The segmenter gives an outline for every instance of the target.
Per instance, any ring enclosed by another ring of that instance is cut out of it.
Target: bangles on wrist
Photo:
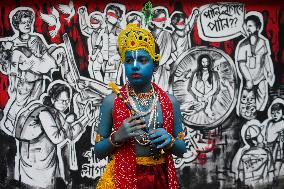
[[[167,150],[168,150],[172,148],[174,144],[175,140],[175,138],[169,133],[167,134],[169,134],[171,138],[171,142],[164,148],[162,149]],[[179,132],[177,136],[176,140],[184,140],[185,135],[184,132]]]
[[[166,150],[171,149],[173,147],[175,139],[169,132],[168,134],[169,134],[171,138],[171,142],[163,149]]]
[[[116,147],[120,147],[124,144],[123,143],[119,142],[114,142],[114,135],[116,132],[117,131],[113,131],[110,135],[108,139],[109,141],[112,145],[112,146]]]

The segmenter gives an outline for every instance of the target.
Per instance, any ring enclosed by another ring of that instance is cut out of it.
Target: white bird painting
[[[59,4],[58,7],[61,12],[65,14],[70,15],[66,18],[65,18],[68,22],[69,23],[71,19],[75,14],[75,11],[73,1],[71,0],[69,3],[69,5]]]
[[[54,29],[50,31],[49,32],[51,37],[53,38],[58,34],[58,30],[59,30],[61,26],[60,22],[59,13],[54,7],[51,7],[51,14],[46,14],[40,13],[40,15],[41,19],[45,22],[50,26],[55,26],[55,29]]]

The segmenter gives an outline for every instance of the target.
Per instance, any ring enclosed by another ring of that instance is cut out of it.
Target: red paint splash
[[[207,161],[207,153],[213,152],[216,148],[216,139],[211,137],[211,132],[209,131],[208,135],[208,139],[206,140],[208,140],[207,144],[209,144],[201,149],[197,149],[196,151],[200,154],[198,154],[197,159],[199,162],[199,164],[204,165]]]

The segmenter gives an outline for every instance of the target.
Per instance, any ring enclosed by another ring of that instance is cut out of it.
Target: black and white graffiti
[[[268,100],[268,85],[273,86],[275,79],[274,70],[272,62],[270,55],[271,55],[269,43],[267,39],[261,35],[261,33],[263,26],[263,19],[261,14],[256,12],[250,12],[246,14],[245,25],[248,36],[241,41],[239,43],[236,50],[236,54],[235,60],[239,76],[241,80],[240,92],[239,95],[237,109],[237,113],[242,116],[248,119],[252,119],[256,117],[257,111],[262,111],[264,110]]]
[[[181,109],[183,116],[184,123],[188,126],[213,127],[223,121],[231,112],[236,104],[237,86],[236,70],[233,62],[231,58],[219,49],[204,47],[197,47],[185,52],[179,59],[174,75],[173,93],[181,104]]]
[[[160,50],[161,60],[152,80],[169,93],[174,94],[180,103],[185,140],[188,149],[183,158],[174,157],[174,161],[182,188],[201,188],[214,185],[219,188],[264,188],[268,186],[282,187],[284,172],[283,168],[284,148],[284,100],[283,85],[279,84],[279,72],[275,70],[275,55],[272,50],[271,35],[266,32],[267,18],[263,12],[252,11],[254,7],[247,8],[246,4],[237,2],[225,2],[206,4],[200,6],[175,3],[171,6],[153,3],[151,19],[147,20],[141,9],[121,3],[111,3],[93,6],[89,4],[71,0],[63,2],[45,4],[43,8],[22,6],[11,8],[6,22],[10,24],[11,32],[0,39],[0,74],[8,78],[7,92],[9,96],[8,101],[0,112],[0,148],[4,150],[0,155],[0,188],[14,186],[21,188],[60,188],[59,183],[68,188],[78,188],[93,187],[104,171],[109,158],[99,159],[95,157],[94,148],[97,127],[100,120],[99,112],[102,101],[111,91],[107,86],[111,81],[121,86],[127,82],[117,46],[118,34],[131,22],[151,31]],[[74,34],[81,40],[86,58],[86,66],[81,68],[75,47],[78,41],[74,41]],[[40,20],[47,32],[43,35],[37,29],[36,20]],[[232,52],[228,52],[226,45],[229,45]],[[62,42],[50,42],[57,39]],[[76,32],[70,32],[74,27]]]

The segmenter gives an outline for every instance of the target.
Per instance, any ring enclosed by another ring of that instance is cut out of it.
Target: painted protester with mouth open
[[[136,188],[140,189],[145,188],[169,188],[171,189],[178,188],[178,184],[172,154],[182,157],[186,150],[185,142],[183,141],[184,135],[182,131],[181,115],[179,105],[175,97],[165,92],[158,86],[151,82],[154,70],[157,68],[160,57],[158,47],[155,43],[154,38],[148,30],[140,28],[135,24],[130,24],[118,35],[118,46],[122,62],[129,82],[120,89],[121,98],[113,93],[105,98],[101,107],[100,122],[97,133],[95,149],[96,157],[103,158],[107,156],[112,157],[108,165],[96,188]]]

